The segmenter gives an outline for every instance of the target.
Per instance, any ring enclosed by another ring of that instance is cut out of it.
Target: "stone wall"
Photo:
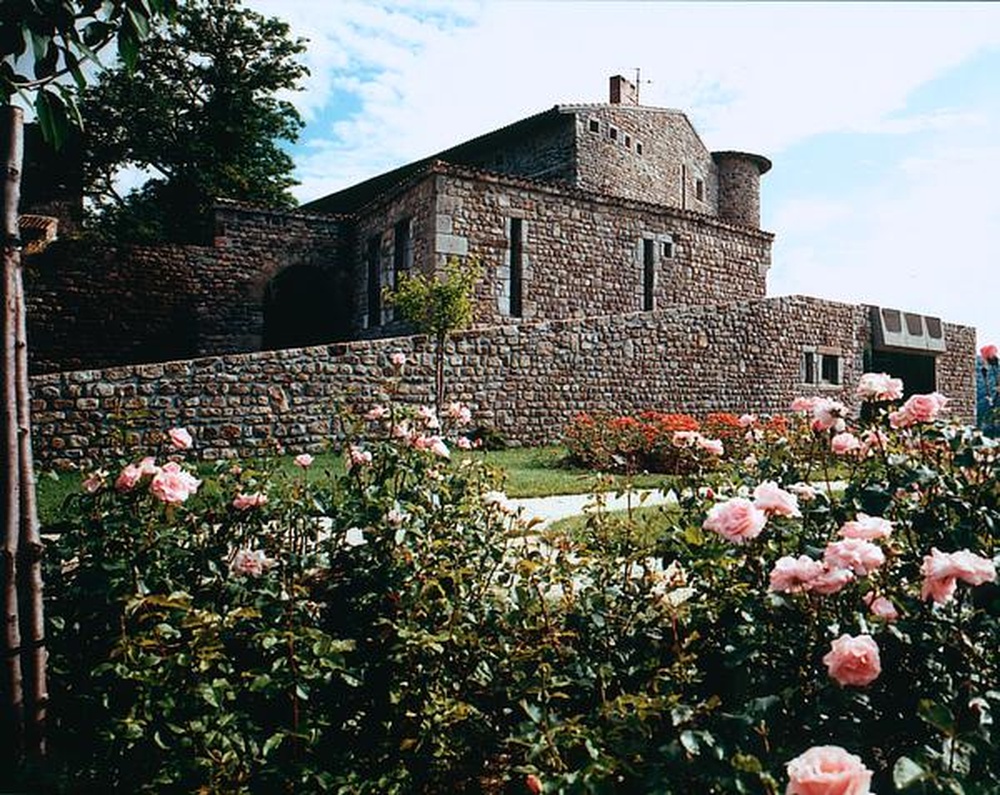
[[[609,195],[659,204],[668,207],[691,210],[712,215],[717,215],[718,189],[716,167],[708,151],[684,114],[679,111],[644,107],[612,106],[583,106],[577,109],[577,150],[578,154],[577,187]],[[697,184],[700,179],[703,193],[698,197]],[[597,122],[597,131],[591,129],[591,120]]]
[[[264,321],[264,294],[272,278],[288,267],[299,265],[337,274],[349,273],[343,262],[344,223],[336,218],[224,205],[217,210],[217,234],[211,245],[169,245],[115,249],[97,248],[82,241],[59,241],[26,261],[26,291],[31,369],[37,373],[69,369],[181,358],[207,354],[261,349]],[[350,295],[342,282],[331,278],[329,302],[334,305]]]
[[[595,318],[506,325],[462,333],[453,340],[448,351],[449,397],[470,403],[476,424],[493,426],[511,440],[527,443],[558,441],[566,424],[579,411],[635,412],[650,408],[703,414],[713,410],[782,412],[796,395],[821,393],[851,403],[869,338],[867,308],[801,297],[785,297],[711,306],[675,307],[669,310]],[[336,406],[349,402],[364,410],[380,398],[391,352],[404,351],[409,358],[400,392],[404,400],[424,405],[433,401],[432,349],[426,338],[418,336],[39,376],[32,380],[36,454],[42,467],[60,467],[88,461],[115,442],[117,431],[127,430],[133,442],[151,444],[159,431],[180,424],[192,429],[203,457],[216,458],[280,447],[289,452],[320,449],[336,428]],[[947,325],[948,352],[938,360],[940,388],[953,399],[952,415],[971,421],[974,409],[974,330]],[[817,345],[842,356],[842,385],[818,387],[801,384],[802,348]]]

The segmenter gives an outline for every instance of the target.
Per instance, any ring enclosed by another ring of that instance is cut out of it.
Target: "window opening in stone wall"
[[[510,297],[509,314],[513,317],[521,317],[523,312],[523,221],[517,217],[510,220]]]
[[[641,155],[643,154],[643,145],[642,143],[637,141],[635,145],[635,148],[636,154]]]
[[[593,133],[600,133],[600,124],[599,120],[595,119],[589,119],[589,131]]]
[[[803,384],[816,384],[816,354],[810,350],[803,352],[801,375]]]
[[[381,282],[380,253],[381,241],[380,236],[374,236],[368,239],[367,250],[367,286],[368,328],[373,328],[381,324]]]
[[[704,180],[700,179],[696,179],[695,184],[695,189],[696,199],[700,201],[704,201]]]
[[[405,218],[395,224],[394,233],[393,267],[395,279],[394,284],[398,285],[399,276],[412,268],[413,260],[412,218]]]
[[[631,148],[631,137],[629,134],[625,134],[624,139],[624,144],[626,148]]]
[[[609,138],[613,141],[617,141],[618,137],[618,129],[612,126],[609,126],[609,130],[608,132]]]
[[[664,259],[669,259],[673,258],[674,254],[673,242],[671,240],[667,240],[662,242],[662,248],[661,252]]]
[[[654,308],[654,287],[655,265],[655,256],[654,241],[650,239],[643,239],[643,311],[652,311]]]
[[[837,385],[841,384],[841,357],[833,354],[822,354],[820,358],[821,366],[821,383],[831,385]]]
[[[294,265],[281,272],[268,283],[263,300],[263,319],[262,350],[302,347],[327,342],[350,335],[349,315],[343,305],[343,291],[339,290],[336,278],[330,271],[309,265]]]

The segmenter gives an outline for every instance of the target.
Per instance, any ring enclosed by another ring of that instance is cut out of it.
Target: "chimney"
[[[638,90],[636,86],[621,75],[617,75],[610,78],[610,104],[631,105],[635,106],[639,104]]]

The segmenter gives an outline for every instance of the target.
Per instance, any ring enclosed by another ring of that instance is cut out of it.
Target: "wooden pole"
[[[24,749],[24,703],[21,658],[21,643],[18,589],[18,566],[21,520],[20,452],[18,434],[18,404],[16,346],[18,319],[16,277],[20,265],[19,254],[18,210],[20,194],[20,174],[23,157],[23,115],[20,109],[6,105],[2,119],[4,146],[1,153],[4,158],[3,219],[2,342],[3,351],[0,360],[0,443],[4,458],[0,466],[0,495],[3,501],[2,531],[2,591],[4,630],[2,651],[4,660],[2,723],[0,729],[0,754],[8,764],[20,758]]]

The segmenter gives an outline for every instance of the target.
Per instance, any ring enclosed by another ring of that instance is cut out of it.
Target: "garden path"
[[[539,528],[561,519],[595,510],[598,504],[593,494],[588,494],[562,495],[545,497],[509,499],[511,506],[522,511],[521,515],[524,520],[529,521],[534,518],[540,520]],[[636,491],[625,494],[618,494],[610,492],[600,495],[605,511],[627,510],[630,499],[632,507],[660,505],[677,499],[672,493],[656,489]]]

